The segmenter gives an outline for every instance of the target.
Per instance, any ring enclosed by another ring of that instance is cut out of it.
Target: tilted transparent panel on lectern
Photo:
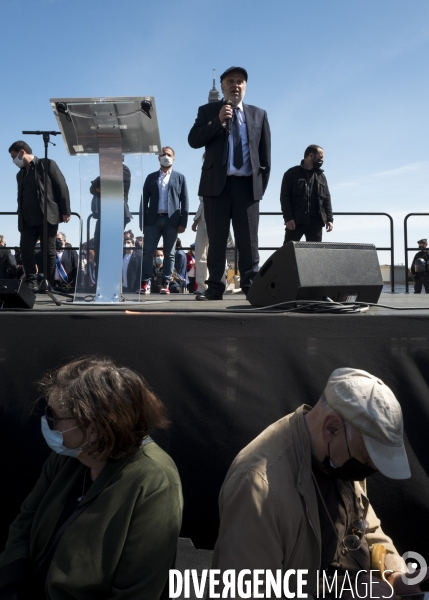
[[[80,212],[84,225],[84,229],[80,259],[79,279],[75,294],[74,302],[118,303],[122,301],[138,301],[140,297],[140,287],[142,260],[141,237],[139,218],[140,202],[143,185],[142,153],[160,154],[161,145],[153,97],[131,98],[77,99],[51,99],[51,103],[70,155],[79,156],[80,186],[81,195]],[[134,235],[132,245],[124,241],[124,230],[131,230]]]

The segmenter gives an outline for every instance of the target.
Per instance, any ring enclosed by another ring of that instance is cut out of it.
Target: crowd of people
[[[41,392],[41,430],[46,442],[52,451],[35,486],[11,526],[6,548],[0,555],[0,599],[81,600],[88,598],[167,599],[169,572],[174,565],[182,518],[183,502],[180,476],[173,459],[150,438],[152,431],[168,427],[169,422],[165,407],[141,375],[106,358],[88,357],[73,360],[43,377],[38,386]],[[407,567],[390,537],[386,535],[367,497],[366,479],[378,471],[390,479],[405,479],[412,477],[403,440],[403,419],[400,405],[390,388],[368,372],[349,368],[334,369],[320,395],[268,427],[236,456],[219,493],[220,527],[211,565],[218,573],[245,573],[252,598],[271,597],[262,594],[269,572],[287,577],[291,597],[325,597],[325,584],[331,585],[329,598],[354,598],[353,588],[360,598],[387,598],[419,592],[420,587],[407,578]],[[206,598],[237,597],[223,593],[229,580],[217,577],[221,582]],[[373,555],[376,548],[383,548],[383,565]],[[289,576],[305,569],[305,581]]]
[[[180,238],[175,240],[174,262],[170,277],[166,280],[164,267],[165,259],[163,247],[155,249],[152,258],[151,269],[146,268],[150,275],[149,280],[142,280],[141,271],[144,253],[144,236],[139,236],[134,239],[133,231],[129,230],[124,233],[124,251],[122,277],[122,291],[145,294],[156,293],[162,294],[177,293],[196,293],[195,282],[195,257],[194,252],[195,244],[192,244],[188,252],[184,252]]]
[[[0,555],[0,598],[50,599],[123,598],[134,600],[168,598],[168,571],[173,568],[182,519],[183,501],[180,476],[172,458],[151,439],[151,432],[169,427],[166,409],[141,375],[108,359],[88,357],[77,359],[44,376],[39,385],[42,400],[41,430],[51,453],[34,488],[12,524],[5,550]],[[221,573],[248,570],[252,586],[252,573],[307,570],[304,593],[317,598],[321,577],[354,583],[360,598],[389,597],[420,592],[404,575],[408,570],[393,541],[385,533],[367,497],[366,479],[378,471],[391,479],[408,479],[411,473],[404,445],[402,410],[392,391],[375,375],[351,368],[343,368],[333,371],[320,395],[270,426],[236,456],[219,491],[220,526],[212,564]],[[142,194],[139,235],[124,231],[121,281],[123,292],[146,294],[194,293],[198,301],[220,301],[225,290],[226,247],[231,221],[237,246],[242,290],[246,295],[259,268],[258,238],[259,204],[268,185],[271,163],[270,128],[265,110],[243,103],[249,74],[243,67],[230,67],[220,77],[224,99],[201,106],[188,138],[191,148],[205,148],[199,190],[200,204],[192,226],[197,238],[186,254],[179,236],[187,229],[189,200],[185,176],[173,169],[175,151],[164,145],[159,156],[160,168],[145,179]],[[97,221],[93,238],[81,248],[81,262],[58,227],[71,219],[70,198],[65,180],[55,161],[48,161],[47,215],[43,205],[44,161],[38,159],[26,142],[16,141],[8,150],[18,170],[18,227],[21,234],[20,251],[13,257],[0,235],[0,267],[5,277],[23,277],[30,288],[36,291],[38,278],[45,277],[52,287],[71,289],[78,284],[96,290],[102,210],[102,183],[98,177],[91,183],[92,215]],[[285,224],[285,241],[321,241],[323,229],[332,232],[333,222],[330,193],[323,169],[324,149],[314,143],[305,149],[302,163],[285,171],[279,195]],[[415,256],[416,291],[427,284],[427,240],[420,240],[422,256]],[[123,165],[124,229],[129,223],[128,194],[131,183],[130,169]],[[384,567],[375,578],[372,553],[377,545],[384,547]],[[43,274],[43,219],[47,217],[47,272]],[[290,579],[292,597],[296,597],[298,582]]]
[[[185,254],[180,238],[176,238],[174,258],[174,267],[168,285],[168,292],[165,286],[164,267],[164,252],[162,248],[156,249],[153,255],[151,275],[147,286],[142,282],[141,275],[144,241],[143,236],[135,236],[131,229],[124,232],[124,251],[122,273],[122,292],[127,293],[198,293],[196,281],[196,275],[195,244],[191,244],[189,249]],[[82,246],[80,267],[78,253],[67,240],[64,232],[56,232],[56,266],[53,284],[54,290],[74,291],[77,285],[84,288],[95,289],[96,281],[96,263],[95,238],[91,238],[89,245],[89,255],[86,242]],[[4,248],[7,244],[4,234],[0,236],[0,279],[6,279],[25,278],[20,251],[17,247],[14,252]],[[43,277],[43,261],[39,239],[35,248],[36,282]]]
[[[77,251],[73,249],[72,244],[67,241],[65,233],[57,231],[55,238],[55,269],[52,284],[53,288],[64,290],[73,290],[78,279],[79,259]],[[6,247],[7,243],[4,235],[0,235],[0,279],[26,279],[22,254],[19,248],[15,248],[14,253]],[[40,240],[39,238],[35,245],[34,253],[35,269],[35,286],[43,276],[43,259]],[[84,262],[81,267],[84,268]]]
[[[146,177],[142,190],[139,224],[143,235],[125,243],[122,273],[122,291],[147,294],[153,291],[166,294],[188,290],[200,301],[221,300],[226,288],[225,269],[227,242],[232,222],[237,247],[241,289],[247,295],[259,268],[258,231],[259,223],[259,206],[269,182],[271,166],[271,135],[266,110],[243,103],[249,75],[244,67],[229,67],[220,77],[223,99],[199,107],[197,117],[188,135],[188,144],[195,149],[204,148],[199,191],[200,204],[192,226],[197,238],[186,258],[186,274],[183,268],[178,236],[186,231],[189,212],[189,197],[185,176],[172,168],[177,157],[172,146],[163,146],[159,154],[160,168]],[[25,141],[16,141],[9,148],[10,156],[19,170],[17,176],[18,198],[18,228],[21,234],[19,266],[29,287],[37,292],[37,280],[40,268],[35,257],[38,242],[43,247],[43,219],[47,220],[47,272],[43,275],[53,287],[72,288],[82,281],[86,288],[95,289],[100,255],[100,229],[103,209],[102,194],[103,183],[98,175],[92,182],[89,191],[92,195],[91,215],[96,221],[94,236],[88,247],[82,248],[81,272],[76,271],[75,257],[63,245],[59,245],[58,225],[69,221],[71,214],[69,192],[65,179],[55,161],[48,160],[47,184],[47,214],[44,216],[44,161],[34,156],[31,148]],[[284,172],[280,192],[280,203],[285,226],[285,243],[299,240],[304,236],[307,241],[321,242],[324,228],[328,233],[334,229],[331,197],[323,166],[325,152],[321,145],[311,144],[305,149],[302,162]],[[412,272],[416,282],[415,292],[420,293],[423,285],[429,291],[429,265],[424,254],[413,262]],[[130,169],[123,163],[124,229],[132,218],[128,204],[131,176]],[[162,237],[163,263],[155,253]],[[14,270],[6,266],[7,274]],[[2,259],[6,265],[9,256]]]
[[[185,176],[173,169],[176,154],[171,146],[164,146],[159,155],[160,169],[148,175],[143,186],[140,213],[140,226],[144,239],[142,252],[128,244],[125,249],[122,277],[123,291],[138,290],[146,295],[152,288],[155,251],[162,237],[163,259],[160,292],[168,295],[174,286],[194,292],[198,300],[220,300],[225,290],[225,270],[227,241],[232,221],[238,253],[241,287],[246,296],[259,266],[258,240],[259,204],[268,184],[271,164],[271,135],[266,111],[243,103],[248,77],[247,71],[242,67],[230,67],[220,77],[223,100],[211,102],[199,108],[197,118],[187,138],[192,148],[205,148],[199,192],[201,203],[192,228],[197,234],[193,253],[188,253],[185,278],[175,266],[177,237],[186,230],[189,210],[189,198]],[[320,240],[323,226],[331,232],[333,223],[329,189],[322,169],[324,151],[319,145],[311,145],[306,150],[301,165],[286,172],[281,189],[281,203],[287,232],[286,241],[305,235],[307,240]],[[43,199],[44,161],[37,158],[28,144],[22,140],[13,143],[8,150],[18,170],[18,228],[21,234],[20,248],[25,280],[30,287],[36,292],[38,271],[34,257],[36,242],[42,236],[44,213]],[[55,161],[49,159],[47,173],[47,248],[48,260],[46,278],[50,284],[72,285],[71,276],[64,277],[65,269],[59,268],[55,241],[59,224],[70,220],[70,199],[66,182]],[[97,221],[91,248],[83,248],[84,276],[90,287],[96,285],[98,265],[100,258],[100,226],[103,208],[102,195],[103,182],[97,176],[90,185],[92,217]],[[128,203],[131,175],[129,168],[123,164],[124,227],[131,219]],[[141,263],[141,280],[139,285],[134,274]],[[74,284],[79,282],[75,275]]]

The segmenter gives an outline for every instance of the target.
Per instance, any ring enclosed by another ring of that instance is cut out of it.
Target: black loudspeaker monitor
[[[33,291],[29,289],[29,288],[23,280],[2,279],[4,280],[0,280],[0,309],[5,308],[23,308],[32,309],[35,302],[35,295]]]
[[[383,287],[381,271],[375,246],[371,244],[308,242],[288,242],[268,259],[257,274],[249,291],[247,298],[252,305],[261,307],[294,300],[323,300],[326,296],[337,302],[351,302],[355,301],[377,303]]]

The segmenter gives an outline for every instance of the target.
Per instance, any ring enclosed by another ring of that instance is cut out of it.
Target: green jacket
[[[55,551],[46,579],[46,595],[49,600],[89,600],[97,599],[156,600],[160,597],[168,577],[168,570],[173,566],[181,523],[183,501],[179,476],[173,460],[154,443],[150,443],[133,455],[121,460],[107,463],[81,502],[86,503],[97,496],[64,532]],[[25,564],[35,565],[46,550],[71,489],[78,479],[82,479],[86,467],[75,458],[60,456],[53,452],[45,464],[41,475],[33,490],[22,505],[20,514],[11,525],[7,545],[0,557],[0,578],[4,583],[8,576],[15,580],[23,576]]]

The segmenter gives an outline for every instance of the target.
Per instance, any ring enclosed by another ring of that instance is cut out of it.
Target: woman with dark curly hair
[[[168,570],[173,566],[181,523],[182,505],[181,483],[174,462],[148,435],[155,428],[165,428],[168,424],[164,406],[148,387],[143,377],[131,370],[117,365],[109,359],[90,357],[75,360],[44,377],[39,385],[47,404],[42,421],[42,432],[52,452],[34,489],[23,503],[20,514],[12,524],[5,550],[0,556],[0,598],[67,600],[102,599],[153,600],[166,597]]]

